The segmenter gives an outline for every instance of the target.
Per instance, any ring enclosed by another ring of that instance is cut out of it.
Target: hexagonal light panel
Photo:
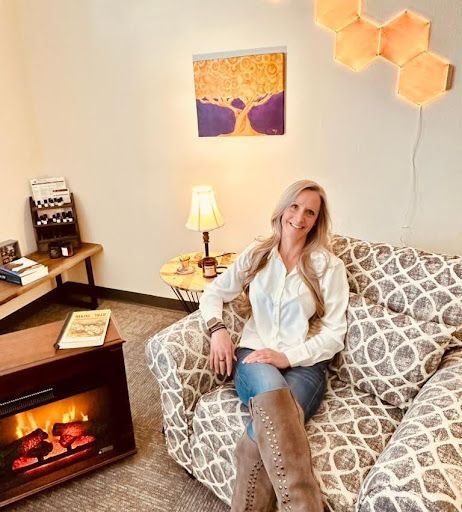
[[[410,11],[406,10],[380,28],[374,21],[361,16],[362,0],[315,0],[315,18],[318,23],[336,32],[335,59],[355,71],[361,70],[378,55],[399,67],[398,94],[414,104],[422,105],[434,99],[450,88],[453,66],[436,55],[428,52],[431,25],[430,21]]]
[[[372,61],[378,55],[379,47],[379,38],[380,28],[374,21],[361,17],[355,21],[342,29],[336,34],[335,51],[335,59],[354,70],[359,71]]]
[[[400,69],[398,85],[398,94],[411,102],[420,106],[434,99],[448,89],[450,84],[451,65],[440,57],[432,53],[424,52],[419,55],[408,62]]]
[[[386,59],[399,66],[403,65],[408,61],[424,51],[428,50],[431,22],[428,20],[410,11],[405,11],[391,21],[385,24],[381,29],[380,55]]]
[[[360,16],[361,4],[361,0],[316,0],[315,7],[315,18],[316,22],[334,31],[337,31],[350,23]]]

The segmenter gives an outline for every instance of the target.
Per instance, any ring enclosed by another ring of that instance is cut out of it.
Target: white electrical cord
[[[420,143],[422,132],[422,105],[419,108],[418,124],[416,137],[412,153],[411,161],[410,200],[404,219],[404,225],[401,226],[401,232],[400,241],[403,246],[409,244],[409,237],[414,219],[417,200],[417,173],[415,159],[418,147]]]

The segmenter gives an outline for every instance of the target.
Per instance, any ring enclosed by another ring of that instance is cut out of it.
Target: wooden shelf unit
[[[53,244],[60,245],[66,242],[70,242],[75,249],[81,247],[81,240],[77,214],[73,193],[70,193],[70,203],[64,203],[59,206],[50,206],[39,208],[35,205],[32,197],[29,198],[30,209],[35,239],[37,244],[38,252],[45,253],[49,253],[49,246]],[[73,222],[66,222],[56,223],[50,222],[46,224],[37,225],[40,215],[46,212],[53,212],[57,213],[62,211],[72,212]]]

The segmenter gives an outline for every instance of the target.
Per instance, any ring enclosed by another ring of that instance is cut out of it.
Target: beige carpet
[[[190,477],[167,454],[162,433],[161,407],[157,384],[146,364],[144,354],[145,342],[148,337],[182,317],[184,313],[163,309],[111,301],[103,301],[99,308],[110,308],[126,343],[124,349],[130,399],[138,453],[126,459],[13,504],[4,510],[22,512],[48,512],[55,511],[76,512],[97,511],[132,512],[157,511],[180,512],[226,512],[230,509],[202,485]],[[17,327],[23,328],[63,319],[66,313],[74,308],[58,305],[50,305]]]

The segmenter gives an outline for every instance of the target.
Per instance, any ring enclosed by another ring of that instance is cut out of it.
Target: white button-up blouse
[[[312,366],[318,362],[330,359],[344,347],[344,337],[347,327],[345,314],[349,295],[345,267],[342,261],[331,253],[326,251],[317,251],[312,254],[313,269],[320,275],[320,289],[324,300],[325,312],[320,333],[308,338],[309,320],[315,313],[315,302],[312,293],[302,280],[296,266],[288,274],[277,248],[273,248],[263,269],[257,273],[249,287],[249,297],[252,308],[252,314],[245,324],[239,346],[254,349],[270,348],[285,353],[291,366]],[[255,244],[251,244],[225,272],[219,276],[206,289],[200,300],[200,310],[203,318],[206,322],[212,318],[222,319],[223,303],[231,301],[242,292],[245,273],[249,267],[250,253]]]

